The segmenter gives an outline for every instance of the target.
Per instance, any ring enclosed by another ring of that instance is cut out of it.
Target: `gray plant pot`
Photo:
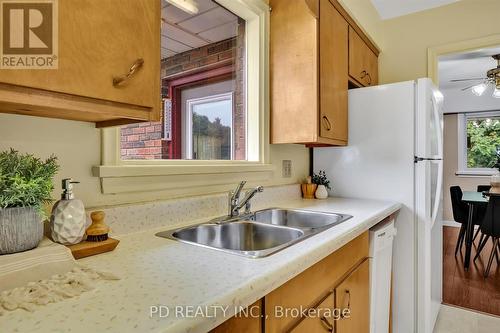
[[[17,207],[13,208],[0,209],[0,254],[6,254],[19,252],[28,250],[36,247],[43,238],[43,223],[39,213],[35,208],[29,207]]]

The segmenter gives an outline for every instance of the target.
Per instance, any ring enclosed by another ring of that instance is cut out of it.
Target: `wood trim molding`
[[[169,90],[169,95],[172,102],[171,106],[172,118],[172,139],[171,143],[172,155],[170,158],[177,159],[181,159],[182,146],[181,148],[182,137],[181,112],[181,97],[183,89],[200,85],[219,82],[229,79],[234,76],[235,67],[232,63],[228,65],[219,67],[184,75],[171,80],[165,80]]]
[[[492,47],[498,46],[500,43],[500,34],[496,34],[488,36],[475,39],[461,41],[432,47],[428,49],[428,75],[434,82],[437,86],[439,84],[438,61],[439,56],[449,54],[462,52],[475,50],[476,49]]]

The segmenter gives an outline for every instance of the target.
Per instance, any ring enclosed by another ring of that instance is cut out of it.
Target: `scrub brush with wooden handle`
[[[104,219],[105,215],[103,211],[96,211],[91,213],[92,224],[90,226],[86,231],[87,236],[86,240],[90,242],[101,242],[107,240],[108,238],[109,227],[104,223]]]

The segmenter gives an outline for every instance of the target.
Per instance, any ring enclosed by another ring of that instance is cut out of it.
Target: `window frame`
[[[467,123],[470,119],[488,117],[500,117],[500,110],[496,111],[486,112],[472,112],[462,113],[458,114],[457,124],[458,126],[457,130],[458,138],[457,142],[458,150],[458,170],[455,175],[470,176],[490,176],[496,174],[498,170],[494,168],[469,168],[467,165]]]
[[[186,159],[193,159],[193,107],[197,105],[206,103],[224,101],[229,101],[233,109],[234,107],[234,92],[226,92],[228,93],[217,94],[199,98],[194,98],[186,100],[186,107],[187,115],[185,125],[184,133],[186,133],[186,136],[184,144],[184,149],[186,153]],[[231,113],[230,144],[230,160],[233,160],[234,156],[234,118]]]
[[[274,167],[270,162],[269,152],[270,148],[269,139],[269,6],[262,0],[215,0],[221,5],[245,20],[246,24],[245,34],[246,44],[246,67],[247,83],[246,87],[247,133],[247,161],[235,160],[122,160],[120,154],[120,127],[101,129],[101,165],[93,167],[92,174],[101,179],[101,191],[105,194],[166,190],[179,187],[179,183],[186,187],[213,186],[212,192],[223,185],[235,183],[244,176],[250,181],[270,180],[274,172]]]

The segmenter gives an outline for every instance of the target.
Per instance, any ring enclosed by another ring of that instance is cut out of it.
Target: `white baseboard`
[[[443,226],[456,227],[460,228],[461,226],[461,224],[455,221],[453,221],[443,220],[442,223],[443,221]]]

